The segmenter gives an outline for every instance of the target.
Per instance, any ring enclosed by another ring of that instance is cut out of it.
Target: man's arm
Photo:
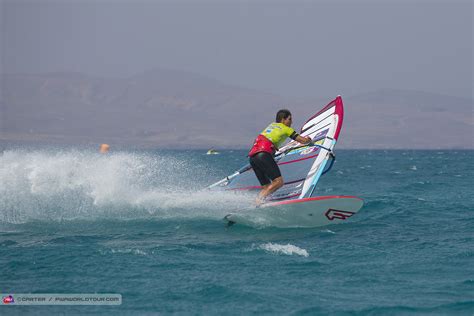
[[[289,131],[290,129],[292,133],[291,134],[289,137],[294,140],[298,142],[303,144],[307,144],[311,142],[313,140],[309,137],[304,137],[295,132],[294,130],[290,128]]]
[[[311,143],[310,142],[312,141],[310,137],[304,137],[300,135],[299,135],[294,139],[300,143],[305,144]]]

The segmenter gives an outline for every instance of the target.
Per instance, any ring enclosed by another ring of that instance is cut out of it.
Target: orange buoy
[[[101,144],[100,147],[99,152],[103,154],[108,153],[108,152],[110,148],[111,147],[107,144]]]

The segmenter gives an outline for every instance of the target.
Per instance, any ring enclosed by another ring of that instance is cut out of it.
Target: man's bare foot
[[[255,203],[256,203],[256,207],[260,207],[264,202],[265,204],[265,198],[257,197]]]

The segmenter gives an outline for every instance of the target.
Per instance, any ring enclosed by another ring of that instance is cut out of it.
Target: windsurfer
[[[250,163],[262,187],[262,189],[256,199],[257,206],[261,205],[265,200],[265,198],[283,186],[284,182],[279,168],[274,158],[275,153],[279,147],[288,137],[302,144],[307,144],[311,142],[311,138],[298,135],[292,127],[291,129],[292,120],[292,116],[289,110],[283,109],[277,112],[276,118],[276,122],[272,123],[259,134],[255,140],[253,145],[248,155]]]

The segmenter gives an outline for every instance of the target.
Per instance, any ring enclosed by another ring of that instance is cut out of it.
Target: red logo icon
[[[3,303],[6,304],[14,303],[14,299],[12,295],[8,295],[10,296],[3,297]]]
[[[328,210],[325,214],[325,215],[328,219],[332,221],[332,220],[337,219],[344,220],[350,217],[355,214],[355,212],[345,211],[333,209],[328,209]]]

